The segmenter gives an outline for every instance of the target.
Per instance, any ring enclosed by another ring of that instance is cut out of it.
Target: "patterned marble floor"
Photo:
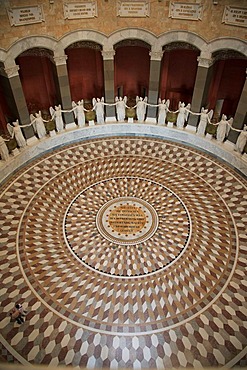
[[[37,159],[16,173],[1,186],[1,267],[0,344],[2,361],[29,364],[70,365],[75,367],[144,368],[200,367],[215,366],[247,366],[247,282],[246,278],[247,228],[247,181],[230,167],[209,155],[181,144],[151,138],[134,136],[91,139],[57,149]],[[22,303],[29,312],[23,325],[11,322],[8,313],[16,301]]]

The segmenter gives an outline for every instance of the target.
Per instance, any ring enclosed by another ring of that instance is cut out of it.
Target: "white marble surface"
[[[36,142],[19,151],[17,155],[11,155],[9,160],[6,162],[0,160],[0,183],[4,180],[21,166],[34,158],[39,156],[52,149],[72,142],[105,136],[128,135],[142,135],[166,139],[179,142],[193,146],[212,154],[225,161],[243,174],[247,176],[247,160],[245,155],[241,155],[236,152],[229,146],[218,143],[215,139],[210,140],[199,136],[187,130],[183,130],[175,128],[170,128],[166,126],[151,125],[146,123],[141,124],[137,123],[129,123],[111,123],[80,128],[75,128],[74,130],[64,131],[53,136],[48,136],[44,139]]]

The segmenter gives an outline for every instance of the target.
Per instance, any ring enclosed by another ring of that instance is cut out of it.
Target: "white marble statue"
[[[81,127],[85,126],[85,111],[88,112],[88,110],[84,108],[84,103],[83,99],[79,101],[78,101],[77,105],[73,100],[72,103],[72,110],[76,119],[77,119],[78,126]]]
[[[184,102],[180,102],[179,101],[178,110],[173,113],[178,113],[176,124],[178,128],[183,128],[185,123],[188,119],[188,118],[190,111],[190,105],[189,103],[186,107]]]
[[[55,106],[55,110],[53,107],[50,107],[49,109],[52,119],[55,119],[56,129],[59,133],[60,132],[64,130],[64,124],[62,114],[62,112],[65,112],[61,109],[61,105],[60,104],[57,106]]]
[[[218,125],[217,129],[216,136],[217,141],[222,142],[223,142],[228,135],[230,130],[231,124],[232,126],[233,119],[227,120],[227,116],[223,114],[221,118],[221,121],[216,125]]]
[[[34,114],[36,115],[30,114],[31,125],[32,123],[34,130],[40,140],[46,136],[46,129],[44,123],[45,122],[49,122],[42,118],[41,111],[40,111],[37,113]]]
[[[0,136],[0,156],[2,160],[7,161],[9,158],[9,151],[4,139],[2,138],[4,137]]]
[[[208,113],[208,109],[204,109],[204,107],[202,107],[200,115],[200,120],[197,129],[197,134],[204,137],[206,129],[208,122],[209,124],[213,116],[213,112],[212,108]]]
[[[127,98],[128,97],[124,96],[123,100],[122,97],[117,98],[116,96],[115,101],[117,116],[117,120],[119,121],[123,121],[125,120],[125,116],[126,114],[125,110],[127,107],[126,102],[127,104]]]
[[[92,100],[93,108],[92,110],[95,110],[97,123],[99,124],[103,124],[105,120],[104,115],[104,105],[107,105],[104,103],[104,99],[103,97],[100,99],[101,98],[97,98],[97,101],[94,97]]]
[[[9,133],[12,138],[15,137],[17,144],[20,148],[22,148],[26,146],[27,144],[22,132],[21,127],[19,124],[18,118],[15,122],[14,121],[12,126],[10,123],[7,124],[7,128]],[[30,125],[24,125],[26,126],[22,126],[22,127],[26,127]]]
[[[136,96],[136,105],[133,107],[136,108],[136,113],[138,122],[144,122],[145,118],[146,111],[147,105],[147,97],[146,97],[143,99],[142,97]]]
[[[240,153],[242,153],[244,149],[247,142],[247,125],[245,125],[243,129],[239,135],[235,146],[235,150],[236,150]]]
[[[159,97],[158,112],[158,124],[160,125],[164,125],[166,121],[167,112],[169,111],[170,100],[165,101],[165,99],[161,100]]]

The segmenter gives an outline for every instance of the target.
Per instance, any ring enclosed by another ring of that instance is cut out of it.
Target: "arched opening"
[[[164,52],[161,67],[159,96],[163,99],[170,99],[171,104],[170,105],[173,109],[177,108],[179,101],[187,103],[191,103],[196,75],[198,62],[196,58],[200,55],[200,51],[194,46],[188,43],[182,42],[173,42],[163,47]]]
[[[214,109],[214,115],[216,119],[222,114],[233,117],[236,111],[239,99],[245,82],[247,63],[247,58],[242,54],[236,51],[228,49],[223,49],[213,53],[212,58],[213,56],[214,63],[212,67],[212,76],[208,98],[208,105]]]
[[[145,42],[140,40],[136,40],[128,39],[115,44],[114,48],[116,53],[114,61],[115,63],[115,94],[119,96],[126,96],[130,99],[134,99],[137,95],[138,96],[144,97],[148,95],[149,84],[150,58],[149,53],[151,49],[150,45]]]
[[[102,46],[94,42],[86,41],[79,41],[70,45],[65,51],[65,52],[68,57],[67,61],[68,73],[71,95],[72,100],[77,101],[82,99],[86,100],[90,100],[94,97],[100,97],[104,96],[104,81],[103,60],[101,52],[102,50]]]
[[[4,65],[0,61],[0,133],[3,134],[8,134],[6,123],[14,121],[18,116],[18,113],[9,81],[9,80],[6,75],[4,69]]]
[[[16,64],[20,66],[19,74],[29,113],[34,113],[40,110],[45,113],[47,113],[50,106],[53,106],[59,102],[60,93],[59,92],[56,69],[53,58],[53,52],[44,48],[33,48],[25,51],[16,58]]]

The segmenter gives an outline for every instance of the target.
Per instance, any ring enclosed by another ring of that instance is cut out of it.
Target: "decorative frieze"
[[[151,45],[146,42],[142,40],[138,39],[125,39],[120,41],[114,45],[114,49],[117,50],[117,48],[122,47],[130,47],[128,46],[135,47],[143,47],[148,49],[151,50]]]
[[[82,48],[88,48],[100,51],[102,50],[102,46],[101,45],[96,43],[96,42],[91,41],[87,41],[83,40],[82,42],[81,40],[76,42],[75,42],[71,44],[67,47],[67,49]]]
[[[202,19],[203,5],[199,3],[192,3],[174,2],[170,2],[169,13],[169,17],[173,18],[189,20],[200,20]]]
[[[163,47],[163,51],[167,52],[172,50],[176,50],[180,49],[185,50],[193,50],[198,51],[199,49],[195,46],[189,43],[182,41],[176,41],[168,44]]]
[[[237,59],[246,59],[246,57],[245,55],[241,53],[236,50],[230,49],[222,49],[216,51],[212,54],[213,60],[214,62],[218,60],[222,60]]]
[[[117,16],[122,17],[149,17],[150,13],[150,7],[149,0],[144,0],[128,1],[118,0],[117,3]]]
[[[23,56],[34,56],[42,58],[47,58],[52,62],[54,63],[53,52],[50,50],[40,47],[36,47],[34,48],[28,49],[21,53],[20,55]]]
[[[39,23],[43,21],[44,21],[43,9],[41,5],[37,5],[35,6],[18,7],[12,8],[8,8],[7,11],[11,27],[12,26],[18,26],[31,24],[35,23]]]
[[[222,22],[227,24],[244,27],[247,27],[247,8],[236,7],[230,6],[226,6],[224,12]]]
[[[68,3],[64,3],[64,18],[67,19],[73,19],[88,18],[92,18],[97,17],[97,2],[95,1],[81,1],[83,2]]]

